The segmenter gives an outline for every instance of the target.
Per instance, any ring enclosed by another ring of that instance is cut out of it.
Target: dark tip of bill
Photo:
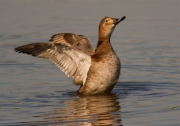
[[[123,16],[120,20],[120,22],[124,20],[126,17],[127,16]]]

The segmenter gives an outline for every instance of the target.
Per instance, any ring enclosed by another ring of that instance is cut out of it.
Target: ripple
[[[131,124],[135,123],[133,120],[137,120],[137,118],[142,119],[146,116],[149,115],[153,116],[158,115],[159,120],[160,119],[167,118],[168,120],[168,115],[172,115],[172,113],[176,115],[180,109],[179,103],[179,99],[180,93],[179,91],[180,85],[176,83],[171,83],[163,82],[159,83],[155,82],[122,82],[117,84],[114,90],[120,97],[120,101],[124,104],[121,105],[122,109],[121,110],[123,116],[122,120],[125,122],[129,120],[131,120]],[[151,118],[146,118],[146,123],[150,122]],[[164,120],[164,123],[170,123],[166,120]],[[177,117],[176,120],[174,123],[178,122],[177,121]]]

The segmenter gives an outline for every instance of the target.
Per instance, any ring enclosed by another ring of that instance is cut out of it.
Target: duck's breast
[[[110,92],[118,80],[120,73],[120,67],[121,67],[119,58],[114,54],[115,55],[109,55],[102,57],[98,57],[92,58],[92,63],[88,72],[88,74],[86,82],[83,87],[81,87],[80,91],[83,90],[83,93],[87,94],[91,94],[106,93]]]

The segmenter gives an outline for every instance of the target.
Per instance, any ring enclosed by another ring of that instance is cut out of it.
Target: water
[[[56,0],[50,1],[46,0],[30,1],[18,0],[20,1],[1,0],[0,3],[0,125],[4,126],[7,125],[46,125],[50,126],[65,125],[82,125],[86,126],[97,125],[112,125],[135,126],[176,126],[180,125],[180,49],[179,8],[180,3],[178,0],[168,1],[164,0],[156,1],[152,0],[148,1],[141,0],[127,1],[83,1],[79,0],[73,1],[63,1]],[[54,64],[47,60],[35,58],[27,55],[19,54],[13,51],[14,48],[24,44],[43,41],[48,41],[53,34],[66,32],[70,32],[85,35],[91,40],[94,46],[96,46],[97,36],[97,30],[99,22],[104,16],[121,17],[125,15],[127,18],[116,27],[111,40],[114,49],[121,60],[122,65],[121,76],[119,81],[110,95],[81,97],[75,94],[79,87],[72,85],[72,80],[66,77]]]

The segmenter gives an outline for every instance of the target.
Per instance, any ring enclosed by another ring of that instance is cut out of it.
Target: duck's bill
[[[114,18],[114,24],[116,25],[120,22],[124,20],[126,17],[126,16],[121,17],[123,18]]]

